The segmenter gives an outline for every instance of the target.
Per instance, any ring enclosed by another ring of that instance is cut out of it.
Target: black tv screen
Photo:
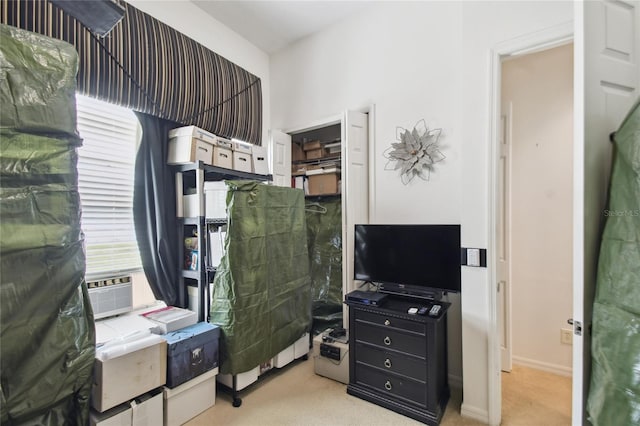
[[[461,270],[460,225],[370,225],[355,225],[354,268],[354,279],[379,284],[380,291],[429,297],[432,291],[449,292],[461,292]]]

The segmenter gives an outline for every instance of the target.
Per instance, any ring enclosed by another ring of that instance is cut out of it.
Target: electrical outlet
[[[572,345],[573,337],[573,330],[571,329],[561,329],[561,343],[563,344]]]

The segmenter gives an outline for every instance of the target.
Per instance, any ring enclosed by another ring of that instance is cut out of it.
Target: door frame
[[[490,50],[489,113],[489,144],[490,148],[489,157],[490,162],[488,182],[489,186],[489,253],[495,254],[497,246],[497,227],[499,200],[499,181],[498,170],[499,164],[501,100],[501,67],[503,58],[522,55],[555,47],[571,42],[574,38],[574,22],[565,23],[503,42],[496,45]],[[497,259],[493,254],[488,264],[489,286],[489,303],[488,364],[487,368],[488,378],[488,416],[490,425],[499,425],[501,421],[502,398],[501,389],[501,361],[500,334],[498,316]],[[574,200],[581,185],[575,185],[576,175],[574,171]],[[574,232],[574,262],[577,248]],[[574,150],[574,162],[577,157]],[[574,287],[578,284],[574,278]],[[574,89],[578,82],[574,81]]]

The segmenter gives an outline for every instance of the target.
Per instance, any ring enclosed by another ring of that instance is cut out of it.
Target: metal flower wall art
[[[400,127],[396,127],[396,139],[400,142],[392,143],[390,148],[385,151],[383,155],[389,160],[385,166],[385,170],[400,170],[401,178],[403,184],[408,185],[416,176],[428,182],[434,164],[446,158],[439,150],[438,141],[442,129],[428,129],[424,120],[419,120],[412,130],[410,130]]]

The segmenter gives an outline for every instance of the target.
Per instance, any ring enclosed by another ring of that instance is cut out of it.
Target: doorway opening
[[[502,400],[502,419],[508,421],[512,411],[526,407],[549,423],[571,423],[572,328],[566,322],[572,315],[573,265],[573,43],[565,43],[531,53],[501,56],[498,142],[496,232],[498,311]]]

